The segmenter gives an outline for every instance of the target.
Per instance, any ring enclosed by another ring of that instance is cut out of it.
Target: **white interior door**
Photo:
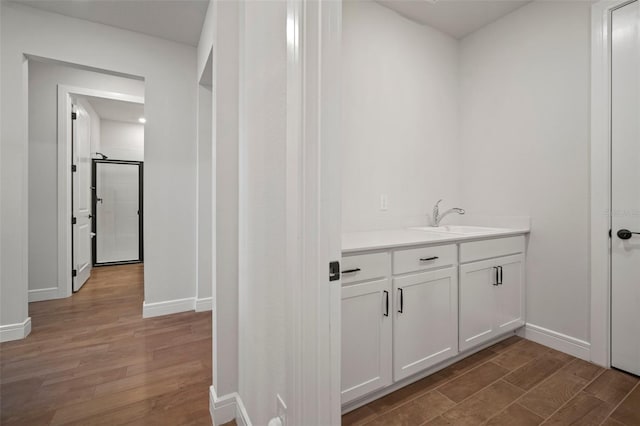
[[[134,261],[140,260],[139,243],[139,165],[126,163],[109,163],[97,162],[96,167],[96,192],[98,199],[96,206],[96,263],[104,263]]]
[[[91,187],[90,118],[87,112],[79,104],[73,107],[76,119],[72,119],[72,162],[73,166],[72,181],[72,237],[73,247],[72,251],[73,283],[73,292],[77,291],[82,287],[89,277],[91,272]]]
[[[612,366],[640,376],[640,234],[633,234],[625,231],[640,233],[640,58],[639,3],[636,1],[612,12],[612,68],[611,128],[612,146],[612,246],[611,272],[612,284],[611,302],[612,316],[611,355]]]

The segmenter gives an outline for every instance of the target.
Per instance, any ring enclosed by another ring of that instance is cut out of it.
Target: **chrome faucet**
[[[441,214],[440,215],[439,208],[439,204],[444,200],[440,199],[435,205],[433,209],[432,222],[433,222],[432,226],[437,227],[439,226],[442,219],[449,214],[454,212],[462,215],[466,214],[464,209],[455,207],[448,210]]]

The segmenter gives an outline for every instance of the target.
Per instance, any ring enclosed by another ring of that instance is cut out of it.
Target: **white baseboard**
[[[147,318],[189,311],[193,311],[194,309],[195,298],[187,298],[183,299],[180,299],[154,303],[149,303],[143,302],[143,318]]]
[[[514,330],[508,332],[472,348],[466,350],[453,357],[439,363],[434,366],[407,378],[398,381],[382,389],[368,394],[359,399],[341,405],[341,412],[343,415],[400,389],[418,381],[464,359],[493,345],[518,333]]]
[[[21,323],[10,324],[6,325],[0,326],[0,342],[6,342],[10,341],[23,339],[29,335],[31,331],[31,318],[27,316],[27,319]]]
[[[50,287],[52,288],[36,289],[32,289],[28,291],[28,303],[48,300],[56,299],[60,298],[59,291],[57,287]]]
[[[143,318],[147,318],[183,312],[194,311],[198,312],[211,311],[213,301],[211,297],[198,299],[196,298],[187,298],[154,303],[149,303],[143,302]]]
[[[215,389],[212,385],[210,388],[210,413],[213,425],[218,426],[229,422],[235,419],[237,426],[253,426],[239,394],[236,392],[220,397],[217,396]]]
[[[590,343],[564,334],[529,323],[527,323],[523,328],[519,330],[518,335],[527,339],[551,348],[571,355],[587,361],[591,361],[590,350]]]
[[[210,311],[212,310],[212,305],[213,301],[211,296],[207,298],[203,298],[195,299],[195,311],[197,312]]]

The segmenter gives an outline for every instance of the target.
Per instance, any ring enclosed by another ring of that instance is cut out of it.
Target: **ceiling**
[[[379,3],[418,23],[425,24],[437,29],[457,39],[461,39],[475,31],[527,4],[532,0],[375,0]]]
[[[137,32],[193,46],[197,46],[208,6],[210,0],[11,0],[14,2],[60,14]]]
[[[101,119],[139,124],[138,118],[144,117],[144,104],[135,103],[103,98],[88,96],[80,96],[87,100]]]
[[[10,0],[14,2],[60,14],[133,31],[197,47],[209,0]],[[532,0],[375,0],[379,3],[414,21],[431,26],[455,38],[460,39],[486,25],[530,2]]]

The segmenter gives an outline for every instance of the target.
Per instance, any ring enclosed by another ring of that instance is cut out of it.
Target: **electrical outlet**
[[[380,210],[383,211],[387,211],[388,209],[388,196],[385,194],[381,194],[380,197]]]
[[[286,421],[286,415],[287,407],[282,398],[279,394],[276,395],[277,403],[277,416],[280,418],[282,426],[286,426],[287,422]]]

